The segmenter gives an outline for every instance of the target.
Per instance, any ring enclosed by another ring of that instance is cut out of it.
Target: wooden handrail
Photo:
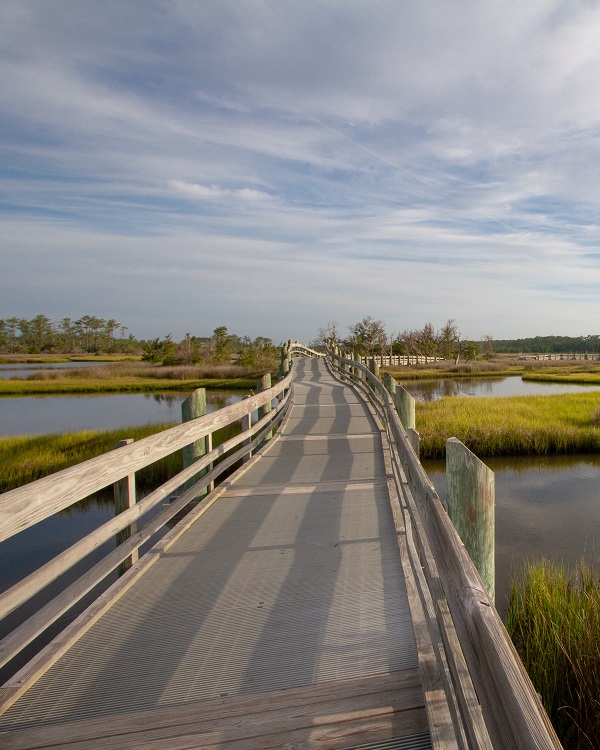
[[[232,423],[245,420],[246,428],[180,472],[135,504],[102,525],[0,595],[0,619],[4,618],[100,546],[139,519],[204,469],[209,469],[194,484],[137,531],[105,556],[65,589],[0,641],[0,667],[8,662],[115,569],[172,518],[192,502],[204,488],[213,486],[215,481],[235,464],[247,457],[269,438],[286,414],[291,401],[292,371],[273,386],[240,402],[168,429],[0,495],[0,542],[120,479]],[[249,421],[251,413],[273,402],[278,404],[253,424]],[[135,563],[142,570],[147,564]]]
[[[468,747],[487,747],[484,734],[488,734],[494,748],[517,747],[524,750],[557,749],[561,746],[547,715],[505,628],[433,485],[412,448],[389,395],[382,382],[364,365],[330,350],[327,359],[341,378],[357,387],[373,404],[385,423],[390,442],[399,464],[396,479],[399,493],[408,491],[409,524],[419,546],[419,561],[431,590],[437,618],[446,651],[446,657],[461,711],[461,717],[469,742]],[[468,715],[474,711],[470,681],[479,704],[474,709],[482,712],[486,733],[478,736],[476,715]],[[459,669],[462,661],[468,666],[468,682]],[[462,653],[456,653],[457,646]]]
[[[270,389],[202,417],[186,422],[35,481],[0,495],[0,542],[86,497],[207,435],[242,418],[278,396],[291,385],[291,373]]]

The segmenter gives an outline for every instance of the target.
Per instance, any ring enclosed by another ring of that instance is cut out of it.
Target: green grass
[[[90,394],[101,393],[120,393],[168,391],[188,392],[198,388],[234,390],[234,389],[249,390],[256,388],[256,379],[240,378],[229,379],[219,378],[207,378],[194,380],[153,379],[133,378],[122,377],[109,380],[99,379],[90,379],[66,378],[42,380],[33,379],[21,380],[0,380],[0,396],[49,395],[58,395],[84,393]]]
[[[22,436],[0,438],[0,492],[5,492],[112,450],[119,441],[128,438],[139,440],[174,425],[172,424],[154,424],[106,431],[88,431],[50,435]],[[178,451],[135,473],[137,484],[143,489],[149,489],[158,486],[183,468],[181,451]],[[216,447],[241,431],[240,423],[234,423],[213,432],[213,446]]]
[[[429,380],[489,377],[507,377],[524,374],[525,370],[522,366],[518,367],[493,366],[479,367],[475,364],[466,363],[455,365],[446,364],[445,368],[417,368],[401,366],[381,368],[381,372],[388,371],[398,382],[410,380]]]
[[[545,396],[527,396],[471,399],[456,397],[445,398],[434,402],[416,402],[416,428],[421,437],[421,456],[425,458],[441,457],[445,455],[445,443],[448,437],[456,437],[478,456],[531,455],[600,452],[600,392]]]
[[[191,391],[199,387],[211,389],[255,389],[257,380],[264,373],[253,368],[234,365],[163,366],[141,362],[125,362],[121,361],[100,366],[59,370],[41,370],[22,378],[0,380],[0,395],[9,396],[80,393],[110,393],[176,391]]]
[[[567,373],[564,368],[546,368],[542,370],[537,370],[533,372],[528,372],[523,374],[523,380],[531,381],[561,383],[578,384],[600,385],[600,367],[596,365],[584,368],[576,367],[569,368]]]
[[[117,430],[101,431],[86,431],[53,435],[20,436],[0,438],[0,492],[4,492],[99,455],[113,449],[118,441],[128,438],[137,440],[172,426],[171,424],[155,424],[142,427],[129,427]],[[177,468],[177,463],[170,467],[168,459],[163,459],[163,465],[139,473],[138,480],[142,485],[148,485],[157,480],[155,474],[161,476],[173,469]]]
[[[563,567],[545,560],[527,564],[521,576],[514,581],[506,622],[507,628],[535,687],[565,748],[600,748],[600,581],[584,562],[573,575]]]

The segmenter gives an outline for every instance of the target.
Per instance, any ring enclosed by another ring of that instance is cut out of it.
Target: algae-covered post
[[[397,384],[395,394],[395,404],[398,415],[405,430],[414,429],[416,425],[415,422],[415,399],[401,386]]]
[[[494,602],[495,592],[495,488],[494,473],[458,439],[453,437],[446,441],[447,500],[449,516],[484,583],[488,596]]]

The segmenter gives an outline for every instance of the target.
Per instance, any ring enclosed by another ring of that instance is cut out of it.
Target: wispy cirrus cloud
[[[210,330],[224,321],[240,333],[311,338],[320,324],[334,317],[344,325],[370,313],[397,329],[456,318],[465,335],[517,336],[550,333],[586,333],[598,315],[600,156],[600,48],[600,7],[585,0],[481,3],[474,0],[409,4],[385,0],[364,4],[320,0],[263,2],[168,0],[58,0],[52,3],[5,0],[0,7],[0,249],[3,265],[0,316],[31,316],[45,310],[61,317],[92,313],[121,317],[137,335]]]

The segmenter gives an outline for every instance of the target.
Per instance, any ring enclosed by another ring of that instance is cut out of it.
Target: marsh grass
[[[450,378],[448,379],[479,377],[508,377],[524,373],[524,366],[510,366],[505,363],[466,362],[455,365],[447,362],[412,367],[402,366],[387,366],[381,369],[389,372],[397,381],[408,380],[424,380]]]
[[[99,455],[113,449],[120,440],[130,438],[137,440],[172,426],[171,424],[156,424],[142,427],[130,427],[116,430],[102,431],[86,431],[62,434],[7,437],[0,439],[0,491],[4,492]],[[165,474],[167,461],[163,458],[163,466],[153,470],[157,474]],[[150,482],[154,481],[148,471],[144,476],[140,473],[139,481],[144,484],[147,477]]]
[[[445,456],[445,442],[450,437],[456,437],[478,456],[533,455],[600,452],[600,392],[545,396],[524,396],[470,399],[457,397],[444,398],[434,402],[416,402],[416,427],[421,437],[421,455],[424,459]]]
[[[129,427],[115,430],[101,431],[88,431],[51,435],[23,436],[0,438],[0,492],[5,492],[45,476],[112,450],[119,441],[130,437],[136,441],[172,426],[172,424],[154,424],[141,427]],[[182,451],[178,451],[137,472],[136,477],[137,483],[142,490],[148,490],[159,485],[182,469]],[[239,424],[235,423],[216,431],[213,435],[213,446],[215,447],[241,431]]]
[[[573,360],[556,361],[534,360],[524,360],[518,357],[498,356],[492,359],[487,359],[455,362],[450,360],[411,366],[387,366],[381,370],[387,370],[398,380],[408,380],[481,377],[507,377],[520,375],[525,379],[553,382],[600,382],[600,366],[597,361]],[[571,375],[583,377],[581,381],[571,379]],[[557,380],[561,377],[568,377],[565,381]]]
[[[23,379],[0,380],[0,395],[21,395],[83,393],[110,393],[168,391],[190,391],[198,387],[213,389],[239,389],[250,390],[256,387],[256,380],[265,373],[254,368],[228,364],[216,365],[178,366],[167,367],[140,362],[118,362],[100,366],[35,372]]]
[[[559,368],[555,367],[550,367],[531,372],[527,372],[522,375],[523,380],[540,382],[596,385],[600,384],[600,366],[596,364],[585,367],[575,366]]]
[[[600,580],[583,561],[575,573],[570,573],[563,566],[544,560],[526,564],[522,573],[513,583],[506,621],[507,629],[535,687],[565,748],[600,748]]]

